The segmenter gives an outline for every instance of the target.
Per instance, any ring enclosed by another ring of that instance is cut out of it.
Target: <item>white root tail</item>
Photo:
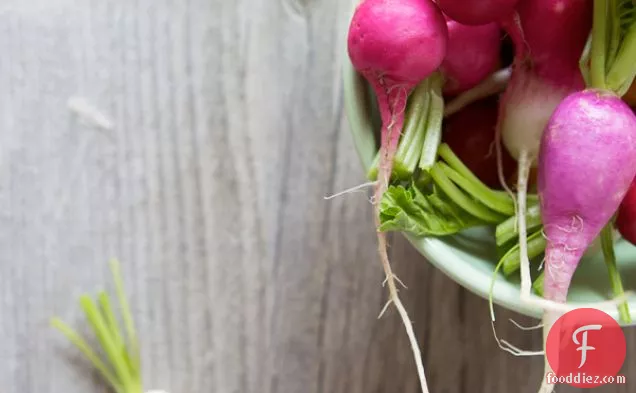
[[[544,359],[544,377],[540,386],[538,393],[553,393],[555,384],[549,382],[548,375],[553,372],[552,368],[546,356]],[[544,347],[547,342],[548,335],[550,330],[554,324],[561,314],[548,311],[544,313],[542,320],[544,326],[543,333],[543,339]]]
[[[378,232],[378,248],[386,278],[386,282],[389,292],[389,300],[383,309],[380,317],[392,302],[395,305],[399,313],[406,330],[415,360],[422,393],[429,393],[424,370],[421,353],[415,335],[410,318],[399,297],[396,282],[396,277],[393,273],[388,259],[386,240],[386,234]]]
[[[513,319],[509,319],[509,321],[519,329],[523,331],[528,331],[540,329],[544,326],[543,323],[540,323],[536,325],[530,326],[524,326],[520,324],[514,320]]]
[[[533,351],[523,350],[513,345],[507,341],[502,339],[499,339],[497,335],[495,326],[493,320],[491,320],[491,326],[493,333],[495,339],[500,349],[513,355],[517,357],[538,356],[545,354],[543,351]]]
[[[519,157],[518,164],[518,177],[517,182],[518,202],[518,211],[517,215],[518,219],[519,246],[520,256],[520,268],[521,282],[520,289],[522,297],[530,297],[532,284],[530,272],[530,263],[527,251],[526,204],[527,200],[527,187],[531,161],[527,150],[522,150]]]

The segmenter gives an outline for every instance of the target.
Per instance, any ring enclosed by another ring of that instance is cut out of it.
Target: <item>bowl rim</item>
[[[363,170],[367,170],[371,165],[376,153],[376,140],[367,136],[373,130],[367,106],[361,104],[366,98],[366,81],[354,68],[346,51],[342,65],[345,113],[355,148]],[[475,276],[484,276],[484,272],[471,264],[466,263],[463,259],[448,250],[449,246],[437,238],[417,237],[407,233],[400,233],[430,263],[459,285],[482,298],[488,300],[490,296],[490,284],[492,280],[492,276],[475,279]],[[519,295],[519,285],[506,279],[499,273],[496,278],[492,292],[493,303],[513,312],[530,317],[541,319],[543,312],[540,308],[522,302]],[[619,314],[615,306],[600,308],[623,326],[632,326],[620,322]],[[636,301],[632,300],[628,302],[632,319],[636,319]],[[573,306],[591,304],[588,302],[568,302]],[[440,255],[444,255],[444,263],[439,263]],[[540,298],[533,292],[532,297]]]

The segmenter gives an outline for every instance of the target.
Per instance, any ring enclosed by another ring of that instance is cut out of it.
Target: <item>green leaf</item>
[[[380,231],[399,231],[408,232],[418,236],[441,236],[450,235],[468,228],[486,224],[485,222],[467,213],[443,194],[435,184],[428,193],[424,193],[412,184],[408,187],[400,186],[390,186],[385,193],[380,206]]]

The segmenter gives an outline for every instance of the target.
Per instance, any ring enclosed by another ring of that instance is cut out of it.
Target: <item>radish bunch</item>
[[[477,225],[496,225],[497,244],[504,255],[500,261],[506,275],[521,270],[520,299],[544,310],[545,333],[565,310],[569,285],[583,255],[592,251],[595,242],[602,246],[616,296],[623,291],[612,254],[614,221],[623,237],[636,244],[636,116],[628,104],[634,104],[636,67],[636,4],[631,0],[362,0],[353,14],[348,35],[348,53],[354,69],[367,80],[374,93],[382,123],[378,153],[369,175],[373,181],[378,250],[387,280],[390,303],[396,306],[404,323],[416,358],[422,391],[428,391],[419,351],[407,313],[399,300],[396,280],[387,255],[386,229],[433,236],[452,233]],[[531,260],[544,254],[544,269],[533,285],[530,268]],[[554,388],[544,381],[539,391],[548,393]],[[626,305],[621,305],[621,317],[630,318]],[[543,298],[531,295],[533,287]],[[511,171],[517,172],[511,187]]]

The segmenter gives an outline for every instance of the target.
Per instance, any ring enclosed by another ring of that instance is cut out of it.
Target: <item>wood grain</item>
[[[111,287],[106,262],[113,256],[122,261],[143,346],[143,371],[146,388],[162,388],[173,392],[258,393],[318,393],[417,392],[416,375],[405,335],[395,311],[375,319],[385,301],[380,264],[376,257],[370,204],[363,192],[325,202],[323,196],[363,182],[363,174],[353,149],[343,110],[340,66],[350,4],[335,0],[4,0],[0,6],[0,335],[0,393],[103,392],[102,384],[76,353],[47,323],[56,314],[75,326],[85,326],[75,300],[81,293]],[[542,359],[514,358],[498,349],[491,334],[487,303],[437,272],[399,236],[393,238],[391,252],[397,273],[409,288],[402,293],[422,346],[432,393],[534,392],[541,379]],[[67,99],[79,95],[109,116],[115,126],[109,132],[85,125],[67,109]],[[540,332],[521,332],[506,321],[510,318],[532,322],[498,309],[498,334],[527,349],[540,347]],[[629,355],[623,374],[635,374],[636,363]],[[628,392],[627,386],[607,386],[598,392]],[[634,334],[628,331],[629,353],[635,350]]]

